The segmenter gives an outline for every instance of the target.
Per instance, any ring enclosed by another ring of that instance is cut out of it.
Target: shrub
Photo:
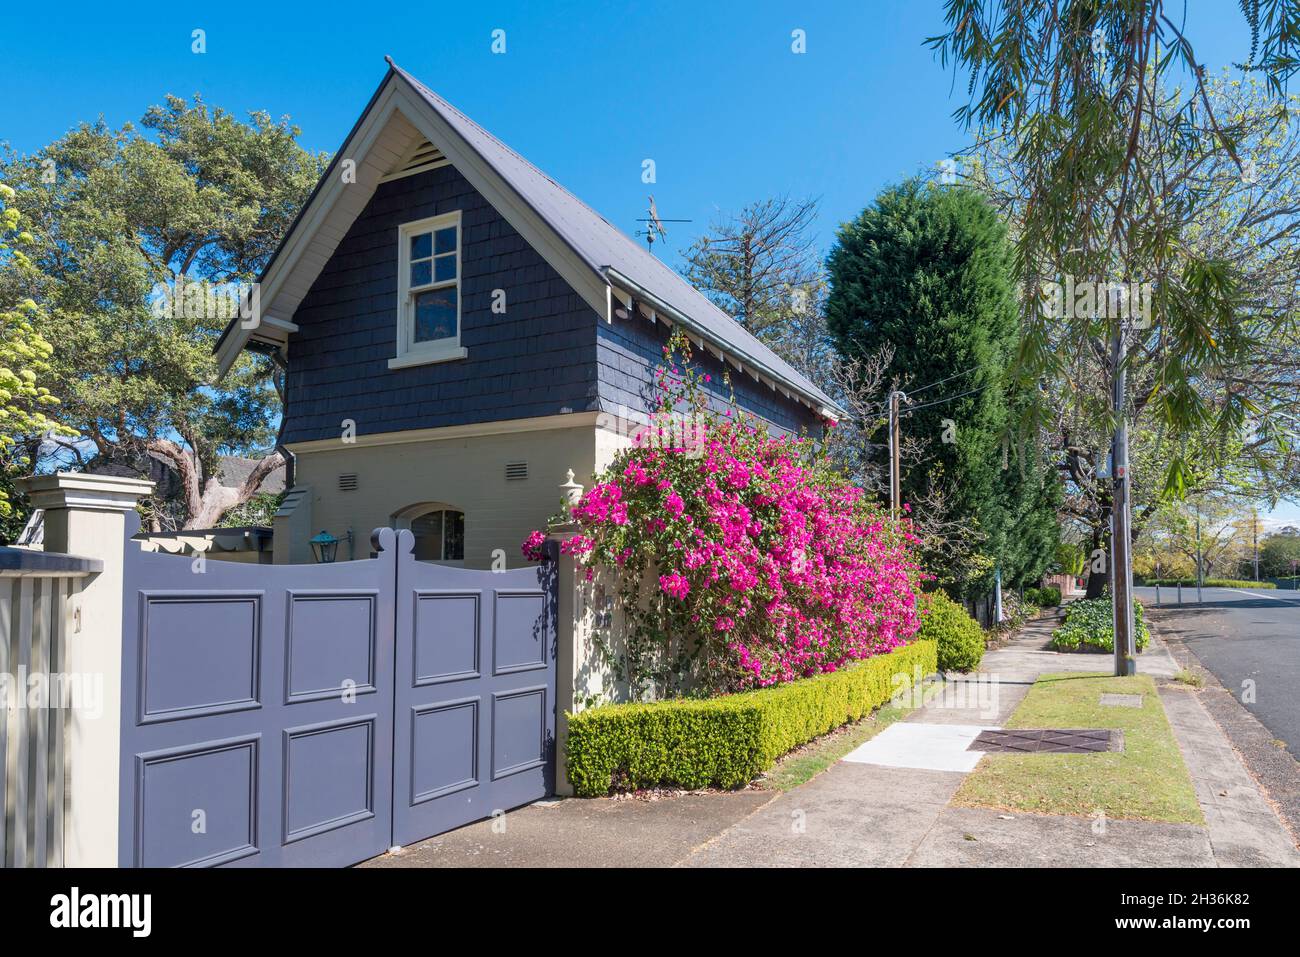
[[[1202,581],[1203,587],[1228,588],[1235,588],[1276,589],[1277,585],[1272,582],[1215,578],[1207,578]],[[1150,586],[1174,587],[1180,585],[1184,587],[1195,587],[1197,581],[1193,578],[1164,578],[1160,579],[1147,579],[1143,584]]]
[[[1047,586],[1040,588],[1026,588],[1024,592],[1026,600],[1031,602],[1041,608],[1052,608],[1060,605],[1061,595],[1059,586]]]
[[[1036,614],[1038,610],[1037,605],[1022,599],[1013,591],[1005,590],[1002,595],[1002,620],[994,626],[999,631],[1008,631],[1017,628]]]
[[[961,605],[953,601],[944,592],[939,591],[922,596],[922,621],[918,635],[919,639],[935,641],[937,649],[937,668],[942,671],[970,671],[979,666],[985,649],[984,633],[978,624]]]
[[[664,348],[665,366],[657,372],[658,408],[651,425],[634,436],[634,445],[618,452],[571,511],[580,532],[561,546],[584,565],[589,578],[599,568],[613,570],[629,633],[628,650],[616,663],[637,697],[649,689],[665,696],[688,690],[718,693],[765,686],[830,671],[906,644],[918,629],[914,587],[920,576],[908,521],[894,522],[826,460],[824,451],[805,436],[770,437],[762,425],[733,409],[717,415],[705,397],[707,378],[691,365],[690,344],[678,331]],[[526,556],[540,558],[540,531],[523,543]],[[693,410],[685,420],[678,409]]]
[[[709,699],[679,699],[650,703],[606,705],[568,716],[567,772],[576,794],[587,797],[605,795],[611,788],[632,789],[655,786],[678,786],[691,789],[712,786],[739,788],[770,768],[782,754],[848,722],[858,720],[936,668],[936,643],[920,640],[840,670],[771,687]]]
[[[1113,605],[1110,596],[1096,599],[1075,601],[1070,604],[1063,624],[1054,631],[1050,646],[1060,650],[1075,650],[1085,646],[1110,652],[1114,651]],[[1144,621],[1142,603],[1134,599],[1135,645],[1139,652],[1144,651],[1149,639],[1149,632]]]

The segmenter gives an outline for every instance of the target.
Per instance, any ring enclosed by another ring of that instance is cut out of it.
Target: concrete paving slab
[[[1191,776],[1196,795],[1205,817],[1214,853],[1220,866],[1300,866],[1300,856],[1289,833],[1267,802],[1228,739],[1203,706],[1198,693],[1180,686],[1164,685],[1158,690],[1171,726]]]
[[[790,791],[695,851],[682,865],[691,867],[798,866],[882,867],[902,865],[942,812],[963,778],[963,773],[839,763],[801,787]]]
[[[478,822],[409,847],[398,854],[387,854],[359,866],[375,867],[664,867],[686,857],[693,849],[774,799],[774,792],[755,790],[725,793],[688,794],[652,801],[636,799],[566,799],[547,806],[530,805],[508,813],[496,821]]]
[[[972,771],[985,752],[970,750],[970,746],[981,731],[998,729],[993,726],[917,723],[902,721],[892,725],[845,756],[841,762],[941,771],[966,772]]]
[[[905,863],[911,867],[964,867],[1212,867],[1216,864],[1207,829],[1193,825],[1095,819],[1054,815],[1031,815],[977,808],[946,808]]]

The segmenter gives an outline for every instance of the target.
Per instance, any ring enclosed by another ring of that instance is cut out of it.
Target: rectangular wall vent
[[[356,473],[345,473],[338,476],[338,488],[342,491],[353,491],[357,489],[358,485],[358,478]]]
[[[519,462],[517,463],[508,463],[505,468],[506,480],[523,480],[528,478],[528,467],[526,462]]]

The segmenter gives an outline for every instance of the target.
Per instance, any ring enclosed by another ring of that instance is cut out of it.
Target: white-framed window
[[[461,319],[460,275],[461,223],[460,211],[400,225],[398,238],[399,250],[397,355],[388,362],[390,368],[463,358],[467,353],[460,343]]]

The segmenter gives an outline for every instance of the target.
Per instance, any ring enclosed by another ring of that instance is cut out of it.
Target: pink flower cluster
[[[533,530],[526,538],[521,547],[524,558],[529,561],[540,562],[546,559],[545,549],[546,535],[539,530]]]
[[[571,511],[582,532],[564,547],[589,565],[625,566],[629,575],[654,568],[669,629],[729,675],[724,690],[767,685],[837,669],[850,662],[880,654],[907,642],[919,627],[914,586],[921,574],[911,552],[916,540],[905,523],[894,525],[855,488],[814,458],[809,440],[791,437],[773,438],[737,421],[717,419],[705,430],[701,447],[690,451],[639,444],[623,453]]]

